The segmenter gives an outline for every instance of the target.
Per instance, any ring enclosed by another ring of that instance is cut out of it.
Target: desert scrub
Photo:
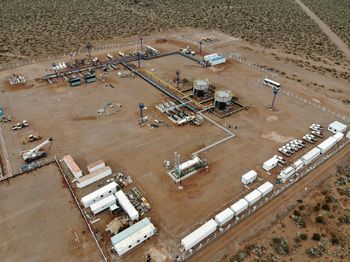
[[[271,245],[275,250],[278,254],[283,255],[285,256],[289,254],[289,247],[287,239],[286,239],[282,237],[273,237],[271,240]]]
[[[248,251],[246,250],[241,250],[237,252],[234,256],[230,258],[230,262],[241,262],[245,260],[249,255]]]

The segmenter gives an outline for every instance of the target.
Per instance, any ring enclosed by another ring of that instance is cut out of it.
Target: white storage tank
[[[245,185],[249,184],[254,182],[257,177],[257,172],[253,170],[251,170],[245,174],[241,177],[241,182]]]
[[[333,136],[337,141],[338,142],[343,139],[344,135],[344,133],[339,132],[337,133]]]
[[[199,243],[204,239],[214,232],[216,231],[218,224],[213,220],[215,219],[211,219],[200,227],[187,236],[181,240],[181,244],[186,251],[190,250],[192,248]]]
[[[117,186],[118,186],[116,182],[112,182],[95,191],[81,198],[81,202],[85,208],[87,208],[92,204],[104,198],[117,192]]]
[[[225,110],[228,103],[231,102],[232,98],[232,94],[230,90],[220,90],[215,92],[214,103],[215,107],[220,110]]]
[[[90,205],[91,212],[95,215],[104,210],[109,208],[112,205],[116,204],[116,197],[113,195],[111,195],[107,197],[102,199],[97,202],[94,203]]]
[[[118,202],[123,209],[127,214],[132,222],[139,219],[139,214],[138,212],[127,197],[122,190],[119,190],[116,194],[115,192],[115,196],[118,201]]]
[[[328,138],[317,146],[317,148],[319,148],[322,152],[322,154],[326,152],[330,149],[337,143],[337,139],[333,137],[330,137]]]
[[[209,80],[207,79],[203,79],[205,80],[194,80],[193,83],[193,95],[200,98],[205,96],[204,95],[209,91]]]
[[[245,199],[240,199],[240,200],[233,204],[230,208],[234,213],[234,216],[238,216],[240,214],[245,210],[248,208],[249,204]]]
[[[305,165],[308,165],[309,164],[314,160],[320,155],[322,154],[322,152],[319,148],[315,147],[315,148],[311,150],[303,156],[302,157],[301,159],[304,161]]]
[[[255,189],[255,190],[251,192],[243,198],[249,203],[249,206],[251,206],[255,203],[262,197],[262,193],[259,191]]]
[[[229,208],[227,208],[215,216],[215,220],[219,226],[221,226],[225,224],[230,221],[233,217],[234,216],[234,212]]]
[[[269,193],[272,192],[274,186],[273,185],[273,184],[267,181],[268,182],[266,182],[257,188],[258,191],[261,192],[262,196],[263,197]]]
[[[85,176],[79,178],[77,183],[77,187],[80,188],[82,188],[91,184],[95,182],[112,174],[112,171],[110,167],[108,166],[105,167],[100,169],[99,169],[95,172]]]
[[[277,166],[278,162],[278,159],[276,157],[272,157],[272,158],[264,162],[263,167],[264,170],[269,171],[273,169],[273,168]]]
[[[97,171],[97,170],[105,167],[105,162],[103,160],[99,160],[95,162],[88,165],[87,168],[90,173],[93,173]]]

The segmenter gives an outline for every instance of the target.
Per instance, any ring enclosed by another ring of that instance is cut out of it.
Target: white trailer
[[[90,205],[91,212],[95,215],[104,210],[109,208],[111,206],[115,204],[116,204],[116,197],[113,195],[111,195],[107,197],[100,200],[99,201],[94,203]]]
[[[213,220],[215,219],[212,219],[207,222],[201,226],[181,240],[181,244],[183,248],[187,251],[194,247],[196,245],[211,234],[217,230],[218,224]]]
[[[273,184],[267,181],[268,182],[266,182],[257,188],[258,191],[261,192],[262,196],[263,197],[269,193],[272,192],[274,186],[273,185]]]
[[[347,125],[344,124],[338,121],[335,121],[330,124],[329,123],[328,130],[333,133],[334,133],[334,134],[339,132],[344,133],[347,129]]]
[[[284,181],[285,181],[291,177],[291,176],[295,174],[295,170],[293,166],[289,166],[281,170],[279,177],[281,179]]]
[[[157,230],[155,226],[151,222],[148,218],[145,218],[131,226],[117,234],[111,238],[111,243],[113,248],[120,257],[127,252],[140,244],[151,237],[156,234]]]
[[[249,206],[251,206],[255,203],[262,197],[262,193],[259,191],[255,189],[255,190],[251,192],[243,198],[249,203]]]
[[[294,161],[292,165],[294,168],[294,173],[295,173],[302,169],[305,165],[303,161],[304,160],[299,159],[295,161],[295,163]]]
[[[117,186],[118,186],[116,182],[111,182],[103,187],[95,191],[94,191],[87,195],[81,198],[81,202],[85,208],[87,208],[92,204],[104,198],[117,192]]]
[[[79,179],[83,175],[81,170],[74,160],[71,155],[67,155],[63,157],[63,159],[69,170],[73,175],[76,178],[74,179]]]
[[[305,165],[308,165],[309,164],[314,160],[320,155],[322,154],[322,151],[318,148],[316,147],[314,148],[307,153],[301,158]]]
[[[139,214],[138,212],[127,197],[122,190],[119,190],[116,194],[115,192],[115,196],[118,201],[118,202],[123,209],[127,214],[132,222],[139,219]]]
[[[95,172],[99,169],[104,168],[106,166],[104,161],[103,160],[99,160],[95,162],[88,165],[87,168],[90,173],[94,173]]]
[[[257,172],[253,170],[251,170],[245,174],[241,177],[241,182],[245,185],[249,184],[254,182],[254,181],[257,177]]]
[[[333,136],[336,140],[337,138],[337,142],[338,142],[343,139],[344,135],[344,133],[338,132]]]
[[[346,136],[346,138],[350,139],[350,131],[349,131]]]
[[[337,142],[337,139],[333,137],[330,137],[328,138],[317,146],[317,148],[318,148],[322,151],[322,155],[323,154],[333,147]]]
[[[234,212],[229,208],[227,208],[215,216],[215,218],[214,218],[218,225],[221,226],[225,224],[230,221],[233,217],[234,216]]]
[[[230,208],[234,213],[234,216],[238,216],[240,214],[245,210],[248,208],[249,204],[245,199],[240,199],[240,200],[233,204]]]
[[[263,169],[267,171],[269,171],[275,167],[276,167],[278,163],[278,159],[275,157],[273,157],[263,163]]]
[[[82,177],[78,179],[77,186],[78,188],[82,188],[91,184],[95,182],[112,174],[112,171],[110,167],[108,166],[105,167],[100,169],[95,172],[88,175]]]

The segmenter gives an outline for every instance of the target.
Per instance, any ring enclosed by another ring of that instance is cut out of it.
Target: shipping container
[[[91,212],[95,215],[104,210],[109,208],[112,205],[116,204],[116,198],[114,195],[110,195],[107,197],[102,199],[97,202],[94,203],[90,205]]]
[[[251,206],[255,203],[262,197],[262,193],[259,191],[255,189],[255,190],[251,192],[243,198],[249,203],[249,206]]]
[[[79,179],[83,175],[81,170],[74,160],[71,156],[72,155],[67,155],[63,157],[63,159],[69,170],[73,175],[76,178],[74,179]]]
[[[339,132],[337,133],[333,136],[337,141],[338,142],[343,139],[344,135],[344,133]]]
[[[88,165],[87,168],[90,173],[93,173],[97,171],[97,170],[102,168],[105,167],[105,162],[103,160],[99,160],[95,162]]]
[[[110,167],[108,166],[98,170],[95,172],[88,175],[82,177],[78,179],[77,186],[78,188],[82,188],[91,184],[112,174],[112,171]]]
[[[257,172],[253,170],[251,170],[245,174],[241,177],[241,182],[245,185],[252,183],[257,177]]]
[[[138,212],[127,197],[122,190],[119,190],[116,194],[115,192],[115,197],[116,197],[119,204],[127,214],[132,222],[139,219],[139,214]]]
[[[240,214],[245,210],[248,208],[249,204],[245,199],[240,199],[240,200],[233,204],[230,208],[234,213],[234,216],[238,216]]]
[[[264,162],[263,167],[264,170],[269,171],[275,167],[276,167],[278,163],[278,159],[276,157],[272,157],[272,158]]]
[[[315,147],[315,148],[311,150],[307,153],[301,158],[305,165],[308,165],[309,164],[314,160],[320,155],[322,154],[322,152],[319,148]]]
[[[192,248],[199,243],[204,239],[214,232],[215,232],[218,226],[218,224],[213,220],[215,219],[211,219],[200,227],[187,236],[181,240],[181,244],[186,251],[190,250]]]
[[[326,152],[330,149],[337,143],[337,139],[333,137],[330,137],[328,138],[317,146],[317,148],[319,148],[322,152],[322,154]]]
[[[215,216],[215,220],[219,226],[221,226],[225,224],[230,221],[233,217],[234,216],[234,212],[229,208],[227,208]]]
[[[117,190],[118,186],[116,182],[112,182],[93,192],[81,198],[81,202],[85,208],[87,208],[92,204],[110,195],[111,195],[118,191]]]
[[[265,182],[265,183],[258,187],[257,189],[260,193],[261,191],[262,197],[263,197],[269,193],[272,192],[273,188],[274,187],[272,183],[268,182]]]

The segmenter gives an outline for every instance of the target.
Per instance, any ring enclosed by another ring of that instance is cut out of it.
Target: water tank
[[[220,90],[222,91],[216,91],[215,94],[215,107],[220,110],[225,110],[226,108],[227,103],[228,103],[232,100],[232,96],[231,91],[227,90],[228,91],[224,91]]]
[[[209,83],[208,79],[204,80],[195,80],[193,83],[193,95],[200,98],[202,97],[208,92],[209,88]]]

